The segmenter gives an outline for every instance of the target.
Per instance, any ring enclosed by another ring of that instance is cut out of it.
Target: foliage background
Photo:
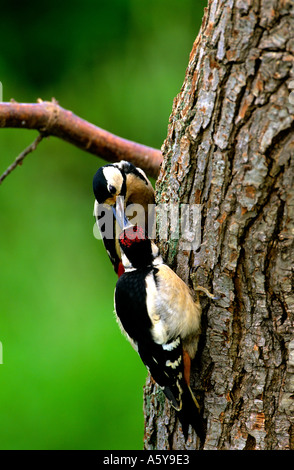
[[[147,371],[120,332],[113,315],[113,292],[116,279],[101,243],[93,237],[93,212],[92,175],[104,162],[54,138],[43,140],[35,152],[0,186],[0,340],[3,346],[3,363],[0,368],[0,449],[141,449],[143,445],[142,389]],[[54,96],[63,107],[70,109],[78,115],[118,135],[159,148],[165,137],[173,99],[180,89],[192,44],[198,32],[205,4],[203,0],[104,0],[33,2],[14,3],[7,0],[1,2],[1,20],[2,38],[0,60],[0,80],[3,85],[3,101],[13,98],[20,102],[35,102],[38,97],[48,101]],[[11,162],[38,134],[33,131],[0,129],[0,173],[4,171]]]

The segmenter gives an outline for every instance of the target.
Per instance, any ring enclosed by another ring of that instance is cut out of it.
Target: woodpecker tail
[[[187,440],[189,427],[190,423],[203,444],[205,438],[205,434],[204,423],[200,413],[199,405],[190,387],[185,384],[182,396],[182,407],[180,411],[178,411],[178,415],[182,425],[183,433]]]

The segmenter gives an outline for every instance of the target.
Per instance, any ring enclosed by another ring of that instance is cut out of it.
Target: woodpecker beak
[[[112,206],[112,210],[117,222],[122,230],[126,229],[127,227],[132,226],[130,222],[127,218],[125,214],[124,207],[124,198],[120,196],[116,197],[116,202],[115,206]]]

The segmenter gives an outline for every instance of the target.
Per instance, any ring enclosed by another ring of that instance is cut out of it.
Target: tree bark
[[[202,243],[199,249],[190,252],[183,249],[182,239],[159,241],[165,260],[192,288],[199,284],[211,290],[219,299],[212,302],[202,298],[202,334],[198,353],[193,365],[192,386],[200,401],[207,432],[203,449],[294,449],[294,423],[293,248],[294,220],[293,164],[294,156],[294,100],[290,94],[294,86],[294,11],[293,0],[210,0],[204,16],[200,32],[194,43],[181,92],[175,99],[163,151],[164,159],[157,185],[157,203],[201,204],[201,227]],[[179,423],[158,387],[148,377],[144,393],[146,449],[199,449],[200,444],[191,428],[188,440],[184,442]]]

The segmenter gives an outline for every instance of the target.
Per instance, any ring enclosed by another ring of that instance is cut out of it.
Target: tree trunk
[[[192,387],[201,404],[207,430],[204,449],[294,449],[294,417],[293,254],[294,208],[293,176],[294,138],[294,86],[294,0],[210,0],[204,15],[201,30],[193,46],[183,86],[175,100],[170,120],[167,138],[163,146],[164,161],[157,184],[157,203],[201,204],[201,245],[198,250],[185,251],[181,240],[159,241],[165,261],[193,288],[197,284],[204,286],[218,296],[218,301],[209,301],[202,297],[202,335],[197,356],[193,364]],[[145,449],[199,449],[199,443],[191,428],[188,441],[184,442],[179,423],[159,388],[148,377],[145,389]]]

